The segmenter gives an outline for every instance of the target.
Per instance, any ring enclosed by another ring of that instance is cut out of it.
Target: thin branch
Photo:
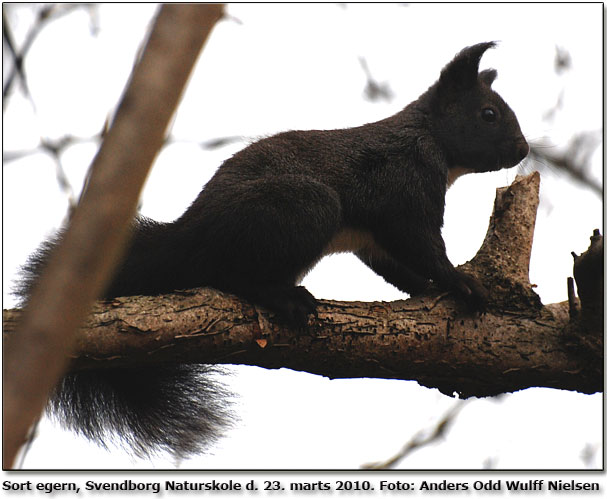
[[[359,62],[366,76],[367,80],[364,92],[365,97],[370,101],[378,101],[380,100],[391,101],[393,97],[393,93],[388,83],[384,82],[380,83],[374,78],[369,69],[367,61],[364,57],[359,57]]]
[[[570,276],[567,280],[568,306],[569,304],[569,316],[573,319],[577,318],[579,314],[579,302],[576,296],[575,292],[574,279]]]
[[[161,7],[142,59],[135,69],[117,112],[114,122],[93,164],[91,180],[85,191],[61,245],[52,256],[25,309],[18,331],[5,345],[3,368],[3,465],[5,469],[12,467],[19,448],[26,440],[28,430],[44,407],[48,394],[67,367],[66,353],[71,347],[75,334],[104,285],[121,254],[143,182],[164,138],[165,132],[199,52],[210,31],[223,12],[222,5],[171,5]]]
[[[589,174],[591,157],[600,142],[600,137],[595,133],[582,133],[574,137],[566,150],[560,153],[551,152],[545,148],[531,145],[528,160],[532,160],[541,165],[549,164],[558,170],[566,173],[576,180],[592,190],[596,195],[603,196],[603,186]]]
[[[467,401],[459,401],[446,413],[443,416],[431,430],[421,430],[415,434],[411,440],[396,454],[392,457],[382,462],[369,463],[362,465],[362,469],[371,469],[376,470],[391,469],[413,452],[445,437],[454,422],[456,417],[463,408]]]
[[[3,7],[3,37],[8,47],[13,59],[13,65],[12,69],[3,85],[3,106],[5,106],[7,101],[6,99],[16,78],[19,77],[22,84],[26,96],[31,99],[27,84],[26,74],[23,70],[23,62],[33,43],[44,28],[49,22],[69,13],[78,8],[84,7],[82,4],[50,4],[44,6],[39,10],[34,23],[26,35],[25,40],[20,49],[17,49],[12,35],[12,31],[6,17],[6,13]]]

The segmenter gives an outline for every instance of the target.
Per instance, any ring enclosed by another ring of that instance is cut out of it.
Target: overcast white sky
[[[144,192],[142,213],[158,220],[172,220],[183,212],[222,161],[254,139],[288,129],[348,127],[383,118],[400,110],[435,81],[441,68],[463,47],[480,41],[499,40],[499,47],[487,53],[480,66],[499,69],[495,88],[516,112],[527,139],[562,147],[574,133],[602,128],[602,4],[573,4],[335,5],[229,5],[228,12],[234,17],[219,23],[204,51],[171,130],[178,141],[162,151]],[[242,421],[211,453],[180,464],[182,468],[357,468],[363,463],[388,458],[421,428],[431,427],[456,401],[411,382],[383,380],[334,380],[297,372],[239,367],[229,383],[240,396],[237,405]],[[4,112],[4,151],[34,148],[40,137],[89,136],[97,133],[118,99],[155,6],[111,4],[98,8],[98,36],[90,36],[90,17],[83,11],[75,12],[48,26],[36,40],[25,63],[35,108],[20,93],[12,97]],[[602,467],[603,398],[540,388],[474,402],[464,408],[446,440],[415,453],[400,466],[410,469],[482,468],[489,463],[497,469],[581,469]],[[571,273],[571,251],[585,251],[593,228],[602,226],[602,200],[559,173],[547,171],[542,176],[541,198],[530,274],[544,303],[566,300],[566,279]],[[13,305],[9,292],[16,268],[45,236],[57,228],[65,215],[66,197],[57,187],[53,161],[41,153],[3,165],[3,308]],[[456,265],[472,258],[484,237],[496,188],[512,182],[516,169],[460,179],[448,193],[444,234],[450,258]],[[24,466],[28,468],[128,468],[173,467],[167,460],[135,461],[122,452],[107,452],[73,437],[44,421]],[[392,300],[404,297],[349,255],[339,255],[323,261],[303,282],[319,299]],[[97,144],[85,143],[69,148],[61,158],[73,187],[78,191]],[[369,102],[362,96],[366,80],[358,59],[364,56],[375,79],[389,84],[394,96],[391,101]],[[553,72],[555,46],[566,48],[572,57],[572,71],[560,77]],[[226,136],[242,136],[244,140],[215,150],[202,150],[193,143]],[[26,7],[12,6],[8,16],[21,38],[29,23]],[[564,91],[563,109],[554,121],[541,120],[543,115]],[[593,158],[593,175],[602,180],[601,147]],[[580,455],[586,450],[596,454],[587,464]]]

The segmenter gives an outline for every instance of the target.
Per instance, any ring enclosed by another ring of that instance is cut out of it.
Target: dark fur
[[[493,70],[478,72],[479,58],[494,43],[483,43],[464,49],[442,70],[439,81],[399,113],[381,121],[349,129],[322,131],[290,131],[256,142],[225,161],[186,212],[175,222],[164,224],[142,219],[135,226],[131,248],[104,296],[165,293],[178,289],[207,286],[234,293],[276,313],[280,319],[301,326],[316,307],[315,298],[297,282],[323,255],[333,251],[351,250],[377,273],[404,292],[418,294],[432,283],[443,290],[452,290],[474,308],[482,307],[488,293],[479,281],[456,270],[447,257],[441,233],[445,196],[450,170],[481,172],[516,166],[529,151],[513,112],[490,87],[497,73]],[[79,374],[68,377],[53,406],[72,426],[91,438],[104,439],[108,425],[140,453],[162,448],[180,456],[196,451],[208,416],[213,421],[213,413],[202,408],[209,393],[198,395],[187,368],[166,368]],[[45,248],[29,262],[22,292],[26,294],[47,257]],[[119,390],[118,401],[110,405],[111,394]],[[87,399],[78,398],[74,394],[88,393]]]

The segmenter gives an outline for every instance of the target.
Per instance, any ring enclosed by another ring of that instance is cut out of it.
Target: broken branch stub
[[[539,199],[540,176],[537,171],[527,176],[518,176],[510,186],[497,189],[493,210],[486,235],[481,247],[473,259],[462,266],[464,270],[474,273],[487,285],[491,285],[489,291],[495,306],[510,308],[530,307],[539,310],[542,305],[539,296],[533,291],[529,278],[529,265],[533,241],[536,217]]]
[[[587,328],[598,333],[602,334],[602,330],[604,313],[604,280],[603,237],[600,233],[599,229],[595,229],[593,234],[590,238],[590,244],[587,250],[579,256],[573,254],[574,258],[573,272],[577,287],[581,305],[581,320],[586,323]]]

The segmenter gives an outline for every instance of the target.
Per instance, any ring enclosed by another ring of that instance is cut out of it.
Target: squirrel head
[[[455,168],[478,172],[493,171],[514,166],[526,157],[529,151],[529,147],[521,131],[515,114],[499,95],[490,88],[497,75],[497,71],[493,69],[478,71],[480,59],[486,50],[495,46],[495,42],[484,42],[465,48],[454,57],[442,70],[439,79],[418,101],[424,109],[432,135],[443,147],[447,155],[449,168]]]

